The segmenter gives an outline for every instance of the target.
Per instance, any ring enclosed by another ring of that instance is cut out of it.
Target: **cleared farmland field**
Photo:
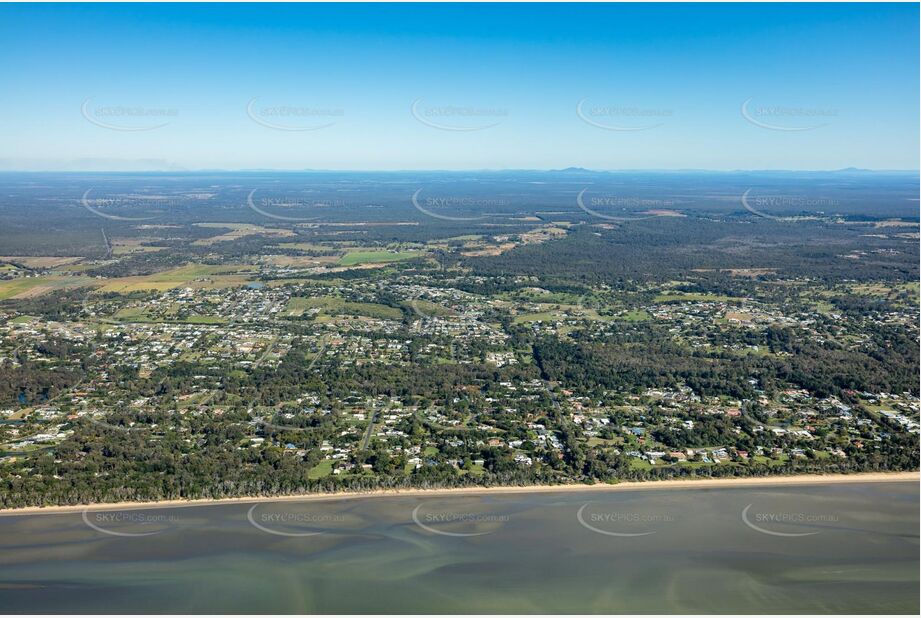
[[[343,256],[339,261],[339,265],[346,266],[351,266],[370,263],[385,263],[403,261],[415,258],[425,254],[421,251],[400,251],[396,252],[383,250],[385,251],[360,251],[350,252]]]
[[[247,266],[243,267],[214,265],[188,264],[188,265],[144,276],[115,278],[108,281],[100,288],[101,292],[127,293],[145,290],[163,291],[180,287],[190,287],[200,289],[214,289],[239,286],[254,281],[255,267]]]

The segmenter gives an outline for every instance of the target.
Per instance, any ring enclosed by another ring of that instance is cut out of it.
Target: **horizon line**
[[[139,169],[135,170],[103,169],[96,170],[74,169],[0,169],[0,174],[19,173],[75,174],[79,173],[92,174],[191,174],[214,173],[396,173],[494,173],[517,172],[546,173],[642,173],[646,172],[671,173],[775,173],[888,173],[921,174],[921,169],[877,168],[861,168],[853,167],[826,169],[802,169],[780,168],[741,169],[689,168],[627,168],[593,169],[577,167],[565,168],[467,168],[445,169],[430,168],[426,169],[369,169],[351,168],[333,169],[311,168],[294,169],[286,168],[205,168],[183,169]]]

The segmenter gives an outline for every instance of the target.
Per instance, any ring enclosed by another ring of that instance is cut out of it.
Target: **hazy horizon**
[[[188,174],[213,173],[301,173],[467,173],[475,172],[486,173],[521,172],[548,173],[580,172],[595,173],[802,173],[860,173],[883,174],[887,173],[910,174],[921,173],[921,169],[873,168],[850,167],[822,169],[788,169],[784,168],[764,169],[670,168],[620,168],[596,169],[573,166],[560,168],[528,168],[524,167],[488,168],[457,168],[453,169],[431,168],[382,169],[366,168],[262,168],[258,167],[242,168],[161,168],[113,169],[109,168],[89,169],[66,168],[54,169],[39,169],[17,168],[3,169],[0,160],[0,173],[60,173],[64,174],[97,173],[128,173],[147,174],[179,173]]]

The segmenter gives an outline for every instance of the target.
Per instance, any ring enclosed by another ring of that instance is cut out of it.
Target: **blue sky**
[[[840,168],[911,169],[919,168],[919,6],[910,4],[510,5],[239,5],[101,5],[0,5],[0,169],[468,169],[584,167],[594,169],[836,169]]]

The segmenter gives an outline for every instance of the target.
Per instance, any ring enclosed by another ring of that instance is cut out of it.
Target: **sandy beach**
[[[921,475],[916,471],[908,472],[864,473],[829,475],[801,475],[714,479],[691,479],[652,481],[633,481],[614,484],[594,484],[510,486],[426,489],[419,488],[378,490],[363,492],[322,493],[274,496],[257,496],[214,499],[170,500],[147,502],[119,502],[64,506],[30,507],[11,509],[0,509],[0,516],[12,516],[92,511],[127,510],[200,506],[219,504],[297,501],[324,501],[347,500],[381,497],[442,496],[470,496],[496,494],[595,492],[678,489],[693,489],[776,486],[816,485],[850,483],[903,482],[919,482]]]

